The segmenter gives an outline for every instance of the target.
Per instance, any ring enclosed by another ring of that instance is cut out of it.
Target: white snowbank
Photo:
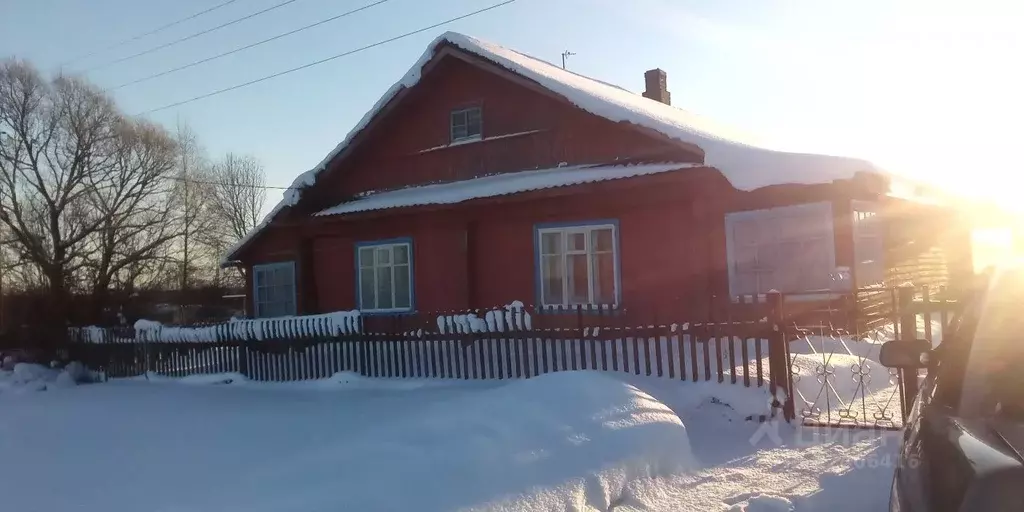
[[[221,376],[170,381],[209,385],[155,385],[136,379],[78,388],[75,393],[40,393],[27,400],[0,396],[0,450],[10,461],[32,460],[31,464],[0,464],[4,503],[11,510],[103,510],[111,512],[158,510],[279,512],[285,510],[517,510],[781,510],[787,500],[801,510],[884,510],[893,457],[900,437],[851,429],[816,439],[814,432],[782,424],[735,421],[745,407],[764,407],[764,391],[717,384],[698,385],[637,377],[625,381],[594,372],[563,372],[525,381],[468,383],[411,389],[361,388],[382,381],[336,374],[338,393],[232,380],[227,386]],[[710,413],[738,407],[732,416]],[[101,410],[103,421],[89,421]]]
[[[0,393],[19,393],[41,391],[58,388],[73,387],[83,379],[88,377],[87,373],[81,365],[70,366],[63,370],[32,363],[17,363],[11,371],[0,370]]]
[[[47,451],[28,471],[0,465],[0,480],[9,483],[4,499],[14,510],[65,510],[80,508],[125,512],[146,509],[206,511],[235,510],[262,512],[289,510],[609,510],[632,481],[679,474],[697,467],[683,423],[669,407],[632,385],[595,372],[567,372],[491,387],[470,386],[335,394],[229,386],[166,386],[134,381],[92,386],[75,401],[55,402],[43,410],[49,439],[62,430],[67,416],[102,407],[105,421],[75,425],[76,439],[91,440]],[[1,442],[8,456],[30,451],[36,437],[28,425],[0,418],[18,441]],[[160,443],[171,433],[188,442]],[[43,486],[60,486],[62,493],[38,492]],[[112,449],[121,455],[116,458],[98,456]]]

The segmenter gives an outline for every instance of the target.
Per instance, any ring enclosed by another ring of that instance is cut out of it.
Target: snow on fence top
[[[474,313],[451,315],[439,315],[436,320],[439,334],[461,334],[487,332],[526,331],[532,330],[532,320],[530,314],[526,312],[524,304],[520,301],[514,301],[503,308],[488,311],[482,319]]]
[[[199,342],[211,342],[232,340],[245,341],[260,341],[266,339],[291,338],[296,339],[319,336],[332,336],[358,333],[360,330],[359,311],[342,311],[316,315],[236,320],[208,326],[184,327],[164,326],[158,322],[147,320],[140,320],[135,323],[136,339],[140,341],[176,343]]]
[[[633,124],[649,129],[675,140],[700,147],[704,154],[704,164],[718,169],[738,189],[751,190],[771,185],[790,183],[829,183],[838,179],[848,179],[858,172],[873,172],[889,176],[887,172],[866,161],[854,158],[772,149],[687,111],[649,99],[635,93],[561,68],[555,65],[489,42],[454,32],[447,32],[433,41],[419,59],[398,82],[393,85],[355,125],[347,135],[316,167],[298,175],[280,201],[258,226],[227,251],[225,262],[245,245],[283,209],[298,202],[303,188],[313,185],[318,176],[398,93],[417,84],[424,67],[445,43],[492,62],[512,72],[535,82],[546,89],[564,98],[581,109],[608,120]]]

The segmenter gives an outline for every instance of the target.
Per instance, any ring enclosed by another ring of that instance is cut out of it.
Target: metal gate
[[[904,423],[924,372],[890,370],[878,363],[881,344],[889,340],[927,339],[936,347],[960,304],[945,291],[933,294],[926,289],[902,288],[862,290],[840,302],[842,309],[835,307],[836,301],[831,301],[823,321],[804,323],[794,322],[786,326],[790,375],[788,412],[808,426],[841,426],[862,428],[899,429]]]

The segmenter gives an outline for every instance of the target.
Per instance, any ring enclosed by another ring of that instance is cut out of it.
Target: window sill
[[[373,316],[396,315],[411,315],[416,313],[416,311],[410,308],[402,308],[400,309],[387,309],[365,310],[359,310],[360,315]]]
[[[417,154],[422,154],[475,143],[486,142],[503,139],[526,136],[538,133],[545,130],[531,130],[528,131],[485,137],[480,136],[470,137],[453,141],[447,144],[418,151]]]
[[[591,304],[587,305],[542,305],[535,308],[535,311],[540,314],[575,314],[579,312],[586,314],[597,314],[614,312],[620,310],[620,304],[606,304],[598,305]]]

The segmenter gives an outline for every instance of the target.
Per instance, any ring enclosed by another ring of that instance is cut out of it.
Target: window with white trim
[[[858,287],[866,287],[882,285],[885,279],[883,228],[881,220],[877,213],[873,204],[862,201],[853,201],[853,225],[854,241],[855,275]]]
[[[410,242],[398,242],[396,243],[384,243],[362,244],[358,247],[358,285],[360,304],[360,310],[370,312],[394,312],[411,310],[413,298],[412,249]]]
[[[617,303],[619,278],[617,261],[618,255],[616,226],[611,224],[555,227],[538,229],[539,251],[538,265],[541,302],[542,306],[612,305]]]
[[[272,317],[296,315],[295,262],[281,262],[253,266],[253,276],[255,317]]]
[[[480,107],[473,107],[451,111],[450,117],[450,142],[478,139],[482,137],[482,120]]]
[[[774,290],[789,292],[829,291],[834,288],[835,256],[832,207],[830,203],[824,202],[760,210],[730,213],[726,215],[728,271],[730,295],[761,294]]]

